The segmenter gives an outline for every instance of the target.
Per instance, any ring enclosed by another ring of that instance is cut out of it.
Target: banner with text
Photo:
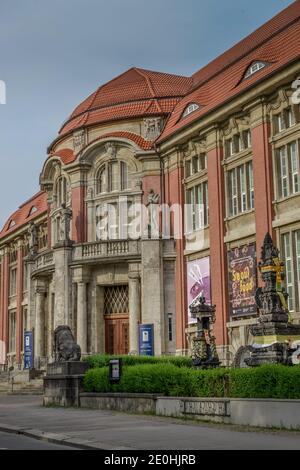
[[[230,315],[233,317],[240,317],[252,315],[257,313],[257,308],[255,299],[255,295],[257,287],[257,273],[256,250],[255,245],[247,245],[231,250],[228,255],[229,269],[229,280],[230,302]]]

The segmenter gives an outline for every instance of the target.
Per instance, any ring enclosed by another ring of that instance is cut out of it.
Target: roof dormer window
[[[195,103],[192,103],[188,105],[185,110],[182,117],[184,118],[188,116],[200,108],[200,106],[199,105]]]
[[[13,220],[12,219],[9,223],[7,231],[8,230],[9,230],[15,226],[16,224],[17,223]]]
[[[33,214],[37,212],[37,208],[34,206],[32,206],[29,212],[28,217],[29,217]]]
[[[255,61],[257,62],[253,62],[249,68],[247,70],[244,77],[245,79],[249,78],[253,75],[261,70],[266,67],[267,64],[265,62],[259,61]]]

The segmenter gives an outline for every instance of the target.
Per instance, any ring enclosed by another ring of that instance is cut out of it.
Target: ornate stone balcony
[[[88,243],[81,245],[75,246],[74,250],[74,254],[73,261],[84,261],[102,258],[106,258],[123,257],[140,256],[141,252],[141,246],[139,240],[115,240],[111,241],[103,241],[92,243]]]
[[[46,269],[54,267],[54,255],[52,251],[48,251],[38,255],[35,260],[33,265],[32,272],[33,273],[37,271],[42,271]]]

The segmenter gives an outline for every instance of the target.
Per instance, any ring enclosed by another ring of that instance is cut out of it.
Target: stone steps
[[[14,394],[43,395],[43,379],[37,379],[26,383],[22,382],[18,382],[4,381],[0,382],[0,394]]]

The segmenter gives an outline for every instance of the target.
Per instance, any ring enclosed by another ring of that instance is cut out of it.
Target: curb
[[[103,443],[94,443],[90,441],[78,440],[74,439],[67,435],[57,434],[49,432],[45,432],[37,429],[33,429],[9,425],[4,424],[0,423],[0,431],[2,432],[20,435],[49,443],[67,446],[71,448],[75,448],[79,450],[133,450],[129,448],[116,449]]]

